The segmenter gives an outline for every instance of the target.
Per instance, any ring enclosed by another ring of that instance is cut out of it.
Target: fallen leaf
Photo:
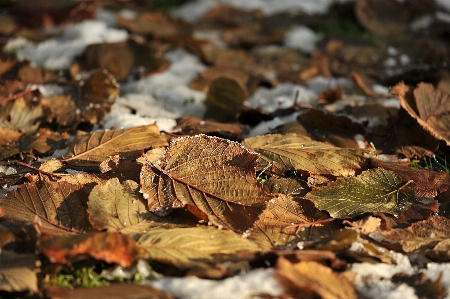
[[[413,180],[409,187],[414,190],[416,199],[435,199],[438,195],[447,191],[450,185],[450,175],[444,173],[423,169],[419,169],[394,163],[384,162],[376,159],[372,159],[371,164],[375,167],[381,167],[392,171],[401,177],[403,181]]]
[[[240,138],[241,135],[244,128],[242,125],[234,124],[229,124],[209,121],[205,121],[199,118],[192,116],[182,116],[177,122],[177,126],[172,130],[178,133],[178,131],[186,135],[211,134],[217,133],[222,134],[230,135],[235,138]]]
[[[242,109],[244,101],[248,98],[248,93],[245,87],[241,83],[236,80],[225,77],[215,79],[209,86],[209,89],[207,93],[205,104],[207,109],[206,113],[206,117],[210,117],[222,121],[233,121],[236,119],[238,112]]]
[[[421,82],[413,91],[402,82],[391,88],[390,93],[395,94],[398,96],[401,106],[424,128],[428,131],[436,138],[445,141],[449,146],[450,144],[450,95],[440,90],[436,90],[431,84]]]
[[[28,103],[22,96],[13,101],[9,101],[0,105],[0,126],[3,127],[28,133],[33,133],[37,131],[43,117],[44,113],[42,107],[33,103]]]
[[[283,177],[285,172],[295,170],[305,174],[319,174],[339,176],[346,176],[355,175],[356,170],[360,170],[366,159],[364,155],[369,150],[357,149],[346,149],[340,148],[324,143],[312,140],[308,137],[292,133],[288,134],[270,134],[248,138],[243,141],[242,145],[250,150],[260,154],[260,161],[258,165],[258,171],[268,167],[269,171]]]
[[[13,292],[20,292],[29,291],[37,293],[38,291],[38,281],[35,269],[37,258],[36,254],[20,254],[7,251],[3,251],[0,255],[0,276],[1,280],[0,287],[0,291]]]
[[[156,163],[150,162],[142,167],[141,176],[142,191],[148,200],[148,205],[150,210],[161,216],[167,215],[172,208],[191,207],[191,211],[200,211],[200,215],[207,216],[209,221],[218,226],[222,226],[240,232],[244,232],[251,227],[264,207],[264,203],[272,197],[263,191],[261,184],[256,180],[255,167],[259,156],[250,152],[237,143],[224,139],[202,135],[197,136],[180,138],[172,141],[162,158]]]
[[[69,264],[78,257],[88,255],[95,259],[104,261],[108,263],[115,263],[127,268],[138,258],[139,250],[134,240],[130,237],[126,235],[118,233],[101,233],[90,233],[79,235],[60,236],[50,235],[42,235],[39,240],[38,251],[48,257],[52,263],[56,263]]]
[[[332,269],[314,261],[301,261],[294,264],[290,262],[284,257],[280,257],[277,262],[277,274],[280,281],[287,294],[296,298],[302,298],[345,299],[358,298],[355,288],[351,282],[344,276],[333,272]]]
[[[433,216],[425,220],[413,223],[412,225],[404,229],[394,229],[387,231],[381,231],[380,234],[392,242],[395,242],[400,244],[403,251],[408,253],[422,251],[426,249],[431,249],[442,241],[448,242],[450,238],[450,219],[440,216]]]
[[[153,147],[160,147],[167,146],[167,140],[161,136],[156,125],[141,126],[125,130],[120,130],[100,131],[87,134],[81,136],[72,142],[66,155],[67,158],[63,161],[72,165],[82,167],[88,167],[97,166],[109,157],[118,154],[120,157],[139,156],[141,151]]]
[[[44,178],[40,181],[36,182],[23,184],[19,189],[12,191],[6,194],[4,199],[0,201],[0,217],[22,221],[30,223],[36,223],[41,231],[56,234],[78,233],[91,230],[86,211],[87,199],[87,195],[92,187],[91,185],[72,184],[65,182],[54,182]]]
[[[369,31],[377,35],[388,38],[389,37],[399,37],[407,31],[409,24],[409,15],[403,4],[395,1],[385,0],[358,0],[355,5],[355,15],[361,25]]]
[[[272,194],[279,193],[295,196],[301,196],[308,191],[307,187],[304,181],[293,178],[281,178],[271,177],[263,184],[264,190]]]
[[[325,210],[330,213],[331,217],[341,219],[354,217],[365,213],[376,212],[382,212],[397,215],[413,204],[415,198],[413,190],[408,187],[411,182],[405,182],[397,175],[393,172],[382,168],[378,168],[365,171],[359,176],[340,179],[324,187],[314,189],[304,197],[310,200],[320,209]]]
[[[147,211],[144,200],[138,191],[140,186],[133,181],[126,181],[121,184],[117,178],[113,178],[102,184],[96,185],[89,194],[88,207],[89,220],[93,227],[98,230],[105,230],[111,232],[121,232],[127,234],[140,234],[155,225],[154,221],[156,217]]]
[[[235,254],[240,251],[259,252],[260,248],[241,236],[233,232],[224,230],[218,230],[216,227],[206,227],[180,228],[164,229],[166,228],[156,228],[149,231],[142,235],[136,242],[144,252],[144,258],[172,264],[179,267],[194,261],[213,263],[220,260],[221,256],[226,255]]]
[[[148,285],[130,284],[111,284],[113,285],[84,288],[70,289],[65,289],[52,286],[46,290],[46,296],[52,299],[88,299],[99,298],[120,299],[124,298],[133,299],[141,299],[145,298],[150,299],[173,299],[174,297],[168,293]]]
[[[249,236],[248,238],[257,244],[264,248],[271,249],[275,247],[280,247],[285,246],[295,241],[316,239],[329,234],[332,230],[337,228],[326,224],[322,224],[319,222],[330,218],[327,215],[319,210],[309,201],[280,194],[268,202],[266,208],[255,223],[254,227],[248,232]]]

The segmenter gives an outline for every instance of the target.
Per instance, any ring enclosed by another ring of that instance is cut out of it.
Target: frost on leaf
[[[382,212],[397,215],[413,204],[415,198],[413,190],[407,187],[412,181],[405,182],[397,175],[393,172],[382,168],[376,168],[363,172],[360,176],[341,179],[326,186],[315,189],[306,195],[306,198],[314,202],[317,208],[328,211],[333,218],[351,218],[365,213],[374,212]]]
[[[450,146],[450,94],[434,88],[431,84],[421,82],[414,90],[412,90],[402,82],[392,88],[390,92],[397,95],[401,105],[412,117],[416,119],[419,124],[428,131],[436,138],[444,141]]]
[[[285,172],[294,170],[309,174],[316,174],[340,176],[345,176],[354,175],[357,170],[359,170],[366,160],[364,154],[368,150],[358,149],[347,149],[335,147],[329,144],[315,141],[303,135],[292,133],[287,134],[271,134],[263,136],[258,136],[245,139],[242,143],[245,147],[260,154],[260,160],[258,165],[258,169],[263,169],[271,164],[269,170],[278,175],[283,176]]]
[[[201,219],[209,221],[218,226],[222,226],[240,232],[244,232],[251,227],[263,209],[266,201],[270,200],[271,196],[264,192],[260,183],[256,181],[255,168],[257,163],[258,155],[250,152],[237,143],[224,139],[202,135],[191,137],[179,138],[172,142],[167,150],[158,163],[149,162],[142,167],[140,178],[143,194],[148,197],[148,208],[161,216],[167,215],[171,209],[187,206],[190,211]]]
[[[70,145],[65,161],[72,165],[79,166],[97,166],[110,156],[118,154],[121,157],[127,157],[133,155],[138,156],[140,151],[152,147],[162,147],[167,145],[166,139],[160,135],[157,126],[153,124],[145,126],[137,127],[125,130],[119,130],[101,131],[95,132],[81,136]]]

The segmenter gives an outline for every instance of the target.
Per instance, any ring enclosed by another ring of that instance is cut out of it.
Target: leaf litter
[[[239,4],[210,6],[201,18],[187,17],[191,2],[172,14],[145,10],[136,2],[109,4],[116,7],[112,11],[100,4],[59,6],[38,2],[30,18],[20,2],[12,7],[18,16],[5,37],[6,49],[16,50],[19,58],[28,57],[33,63],[18,60],[6,51],[0,60],[0,136],[1,176],[4,197],[0,201],[1,260],[18,260],[17,264],[1,263],[2,291],[19,294],[29,291],[47,297],[87,295],[85,290],[66,291],[47,284],[40,277],[55,277],[89,265],[110,268],[116,265],[133,274],[143,260],[159,273],[169,277],[190,275],[218,279],[245,278],[239,272],[263,273],[261,280],[277,283],[263,294],[252,293],[208,295],[170,290],[158,292],[159,297],[240,298],[239,295],[345,298],[387,296],[384,286],[415,299],[422,296],[444,298],[449,287],[447,273],[430,270],[448,264],[448,174],[410,168],[411,160],[440,155],[446,166],[448,130],[446,123],[449,74],[442,66],[449,62],[449,51],[441,37],[448,31],[437,16],[428,25],[408,22],[439,13],[438,6],[383,1],[377,6],[362,0],[355,3],[337,4],[321,15],[309,15],[305,2],[286,13],[268,4],[260,10],[238,8]],[[310,49],[302,47],[299,28],[290,29],[301,20],[310,34],[321,31]],[[62,35],[42,35],[41,27],[68,22],[77,25],[61,29]],[[66,58],[52,46],[69,47],[69,41],[84,44]],[[145,115],[177,115],[177,110],[195,112],[177,119],[151,119]],[[98,40],[94,29],[98,29],[109,19],[108,36]],[[92,40],[84,42],[82,28],[90,24]],[[35,55],[41,48],[52,56],[46,63]],[[132,103],[138,93],[147,93],[145,103]],[[36,45],[18,45],[26,38]],[[95,291],[114,292],[107,285]],[[138,292],[155,292],[150,288],[134,289]],[[353,21],[343,21],[342,16],[353,15]],[[60,73],[50,72],[42,66],[56,68]],[[114,293],[134,292],[132,287]],[[385,15],[384,9],[400,12]],[[118,127],[109,127],[113,118]],[[258,266],[271,269],[259,272]],[[383,105],[392,100],[396,105]]]

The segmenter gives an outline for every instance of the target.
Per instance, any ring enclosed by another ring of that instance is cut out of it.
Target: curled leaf
[[[414,191],[407,186],[413,181],[403,182],[401,178],[393,172],[382,168],[378,168],[365,171],[360,176],[341,179],[324,187],[316,188],[305,196],[314,203],[317,208],[328,211],[333,218],[351,218],[364,213],[373,212],[382,212],[397,215],[413,204],[414,197]]]
[[[263,169],[270,165],[270,171],[278,175],[283,176],[285,172],[294,170],[309,174],[325,174],[337,176],[345,176],[354,175],[356,171],[360,169],[366,159],[364,155],[368,151],[361,149],[346,149],[335,147],[329,144],[315,141],[306,136],[293,133],[287,134],[271,134],[263,136],[258,136],[245,139],[242,143],[245,147],[260,154],[261,159],[257,169]]]

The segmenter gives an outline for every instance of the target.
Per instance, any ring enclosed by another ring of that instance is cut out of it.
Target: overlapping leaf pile
[[[415,158],[448,153],[450,96],[445,90],[422,82],[415,89],[401,82],[391,89],[403,108],[399,111],[369,103],[367,108],[349,105],[346,109],[355,115],[370,117],[373,111],[380,111],[380,125],[369,129],[345,116],[332,114],[320,106],[331,106],[344,96],[341,87],[322,92],[315,107],[295,105],[272,112],[246,107],[244,102],[260,84],[274,86],[285,81],[298,83],[318,74],[352,76],[360,91],[375,98],[377,94],[367,86],[369,76],[383,82],[400,81],[378,69],[382,62],[373,60],[387,44],[354,45],[351,41],[331,39],[308,60],[292,49],[268,53],[245,51],[253,47],[281,42],[289,24],[297,19],[288,17],[282,23],[277,18],[262,17],[259,11],[244,12],[228,6],[220,6],[207,11],[202,20],[203,26],[223,32],[223,40],[230,48],[221,48],[193,37],[196,24],[176,19],[159,12],[142,12],[133,19],[118,17],[119,26],[149,40],[89,46],[71,67],[70,77],[59,81],[64,93],[49,96],[26,84],[57,83],[55,75],[10,57],[0,60],[0,156],[1,166],[13,173],[0,178],[6,189],[0,203],[0,292],[45,292],[48,297],[85,296],[85,290],[68,292],[45,285],[57,272],[100,262],[105,267],[119,266],[128,271],[141,262],[151,265],[156,273],[167,275],[190,275],[219,279],[256,267],[274,266],[287,296],[305,298],[358,298],[348,265],[355,262],[394,263],[386,248],[423,257],[423,261],[449,262],[450,174],[411,168],[398,157]],[[180,46],[194,50],[209,67],[190,83],[192,88],[206,91],[206,116],[215,119],[206,121],[190,116],[180,118],[174,134],[161,133],[155,124],[131,128],[86,132],[107,114],[119,93],[117,81],[123,81],[131,75],[147,76],[164,70],[170,63],[159,55],[168,47]],[[386,42],[391,35],[399,36],[408,30],[403,18],[391,20],[369,1],[360,0],[354,7],[354,14],[362,26]],[[300,112],[296,122],[284,124],[263,135],[242,139],[243,128],[293,112]],[[46,9],[44,19],[35,18],[36,22],[60,24],[59,14],[77,18],[79,12],[87,12],[96,5],[91,3],[88,7],[60,6],[60,13]],[[168,298],[172,295],[142,286],[131,290],[97,288],[97,292],[131,292]],[[446,293],[438,282],[409,283],[438,297]],[[44,161],[35,161],[65,147],[65,155]],[[411,83],[410,72],[417,71],[416,67],[399,72]],[[380,7],[398,6],[388,1],[380,1]],[[14,9],[23,14],[23,7],[18,3]],[[271,81],[262,75],[267,72],[273,74]],[[408,9],[411,14],[417,10],[412,3]],[[84,74],[93,67],[101,69]],[[442,74],[441,87],[447,81]],[[358,244],[358,252],[350,248]],[[301,71],[291,68],[294,63]],[[372,140],[376,147],[367,146]]]

